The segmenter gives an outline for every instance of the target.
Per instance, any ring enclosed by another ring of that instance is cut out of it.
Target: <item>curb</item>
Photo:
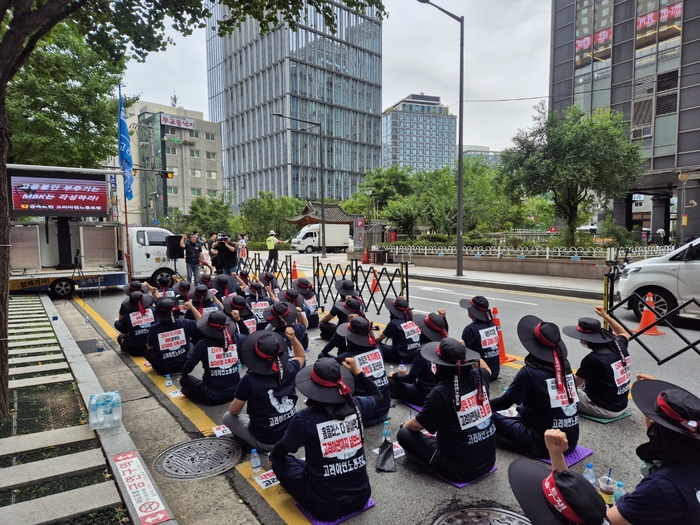
[[[117,427],[95,430],[98,436],[108,462],[113,473],[113,479],[117,484],[120,493],[133,523],[140,523],[139,514],[129,496],[129,490],[121,476],[117,475],[118,470],[114,457],[128,452],[134,453],[149,477],[153,488],[156,492],[169,516],[173,514],[156,483],[154,478],[130,437],[124,426],[121,424]],[[52,325],[57,338],[74,377],[86,407],[89,405],[90,394],[104,391],[97,377],[90,366],[61,317],[56,320],[52,320]],[[50,298],[43,293],[40,297],[46,311],[52,311],[54,306]],[[178,525],[177,521],[173,518],[166,521],[157,522],[166,525]]]
[[[596,292],[578,289],[567,289],[552,287],[552,288],[526,284],[508,283],[493,281],[478,280],[460,277],[433,276],[424,274],[420,275],[413,273],[409,273],[409,279],[420,281],[438,282],[441,283],[467,285],[479,287],[489,287],[499,289],[510,290],[560,296],[597,300],[603,300],[603,292]]]

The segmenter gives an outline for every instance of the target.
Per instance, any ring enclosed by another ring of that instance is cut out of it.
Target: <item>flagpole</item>
[[[121,84],[118,85],[119,101],[118,130],[119,144],[119,162],[122,172],[124,183],[124,203],[126,250],[124,257],[126,263],[126,267],[128,282],[132,281],[132,268],[130,258],[130,242],[128,218],[128,200],[130,200],[131,188],[131,182],[128,178],[133,177],[132,173],[132,161],[128,135],[128,130],[121,92]],[[122,131],[126,136],[122,138]],[[125,140],[125,144],[121,143]]]
[[[124,204],[125,226],[126,248],[125,256],[124,256],[127,267],[127,276],[129,284],[132,280],[132,270],[130,258],[130,242],[128,218],[128,212],[126,195],[124,195]]]

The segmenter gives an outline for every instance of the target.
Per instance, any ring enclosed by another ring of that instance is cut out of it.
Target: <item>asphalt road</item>
[[[381,443],[381,426],[374,426],[366,431],[366,448],[375,508],[353,519],[356,524],[430,523],[446,512],[480,504],[519,510],[507,482],[507,466],[519,456],[499,448],[497,455],[498,471],[473,485],[458,489],[434,478],[424,468],[407,458],[397,459],[397,473],[376,473],[373,467],[375,457],[371,450]],[[575,323],[579,317],[593,316],[595,301],[538,294],[412,281],[410,291],[410,303],[416,312],[423,313],[445,308],[452,337],[459,337],[463,328],[468,321],[465,310],[458,305],[460,299],[479,294],[487,297],[492,305],[499,308],[507,353],[522,357],[526,354],[518,341],[516,333],[517,322],[524,315],[533,314],[562,326]],[[646,439],[642,415],[630,402],[633,416],[607,426],[582,419],[580,444],[596,451],[591,458],[600,476],[612,466],[614,478],[623,480],[628,487],[634,487],[640,478],[638,472],[639,461],[633,450]],[[690,351],[660,367],[637,343],[630,346],[633,374],[644,372],[678,384],[700,395],[700,382],[695,371],[700,361],[700,356]],[[262,523],[284,523],[272,507],[257,493],[243,476],[234,471],[229,476],[238,493],[257,515]],[[101,296],[85,296],[86,303],[111,325],[116,317],[120,302],[126,297],[120,292],[110,292]],[[663,356],[683,347],[683,343],[670,334],[644,338],[651,349]],[[517,371],[520,361],[502,367],[502,378],[491,386],[492,396],[500,395]],[[575,341],[564,336],[572,367],[576,368],[587,351]],[[408,418],[408,409],[399,402],[391,410],[391,427],[394,438],[401,422]],[[216,424],[220,423],[226,406],[214,407],[201,407]],[[165,397],[158,396],[184,425],[190,428],[183,413]],[[684,322],[683,333],[692,340],[700,338],[697,326]],[[308,355],[309,363],[314,361],[323,343],[312,339]],[[638,324],[633,315],[625,311],[620,314],[622,321],[634,327]],[[388,313],[369,316],[379,322],[388,322]],[[585,461],[573,467],[580,473],[585,466]],[[142,380],[151,381],[142,374]],[[191,490],[197,490],[194,482]]]

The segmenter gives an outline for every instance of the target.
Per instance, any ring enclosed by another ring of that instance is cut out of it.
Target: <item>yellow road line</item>
[[[171,402],[175,404],[182,413],[186,417],[191,421],[204,436],[209,436],[213,434],[212,428],[217,425],[203,410],[184,396],[173,398],[168,396]],[[118,332],[92,308],[85,303],[82,299],[73,297],[73,301],[79,306],[100,326],[111,339],[118,345]],[[159,389],[163,394],[167,395],[165,384],[165,378],[157,373],[150,367],[145,366],[146,359],[143,357],[138,357],[130,356],[131,360],[144,372]]]
[[[259,485],[252,477],[252,468],[249,460],[236,466],[236,470],[248,481],[280,517],[286,524],[293,525],[308,525],[309,521],[296,506],[296,502],[279,484],[264,490]]]

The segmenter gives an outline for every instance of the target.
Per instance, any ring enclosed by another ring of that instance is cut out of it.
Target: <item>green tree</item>
[[[35,2],[27,0],[2,3],[2,22],[0,26],[0,187],[8,187],[7,172],[7,160],[11,142],[11,134],[7,121],[7,89],[9,83],[27,62],[37,46],[58,24],[67,19],[74,21],[90,46],[103,57],[109,57],[116,65],[127,55],[143,60],[149,52],[165,49],[169,41],[165,33],[165,20],[175,30],[187,36],[195,27],[204,27],[212,13],[205,2],[194,0],[125,0],[118,2],[107,0],[43,0]],[[282,21],[294,29],[298,21],[304,18],[309,4],[320,12],[327,27],[334,32],[336,28],[335,3],[327,0],[218,0],[226,9],[227,19],[219,21],[218,30],[220,36],[224,36],[248,17],[259,21],[261,33],[273,30]],[[0,419],[9,416],[8,390],[7,308],[9,285],[9,256],[0,259],[0,300],[5,308],[0,308]],[[10,242],[10,204],[8,192],[0,192],[0,245],[8,246]],[[381,0],[344,0],[348,7],[361,11],[370,6],[376,6],[381,16],[386,14]]]
[[[305,202],[295,198],[284,196],[275,199],[273,192],[260,191],[257,198],[249,199],[241,204],[241,213],[248,223],[251,240],[261,241],[267,237],[270,230],[276,231],[280,239],[286,240],[293,236],[298,230],[297,226],[287,223],[287,219],[299,214],[305,206]]]
[[[575,241],[575,231],[583,215],[588,215],[595,200],[606,201],[626,194],[643,173],[643,157],[637,144],[630,141],[628,135],[628,125],[621,114],[607,109],[597,110],[591,117],[577,106],[571,106],[562,117],[554,112],[548,113],[542,103],[537,108],[533,129],[521,132],[513,139],[515,146],[504,151],[501,157],[501,172],[506,182],[506,187],[511,197],[519,200],[522,196],[539,196],[551,192],[556,215],[566,223],[564,242],[574,245]]]
[[[415,231],[419,225],[421,212],[419,199],[415,196],[400,197],[390,201],[381,213],[382,218],[388,222],[392,227],[396,228],[399,233],[408,235],[410,239],[415,239]]]
[[[455,173],[448,166],[432,172],[420,171],[413,175],[412,182],[414,194],[418,198],[421,222],[429,227],[435,233],[443,233],[449,235],[456,232],[457,202],[457,187]]]
[[[190,202],[189,210],[189,214],[186,218],[184,225],[187,231],[198,230],[201,237],[208,237],[211,232],[215,232],[228,231],[230,223],[234,216],[228,196],[226,194],[220,197],[197,197]]]
[[[396,165],[386,168],[377,168],[368,172],[365,177],[365,182],[359,185],[362,193],[366,187],[372,187],[372,194],[371,198],[377,203],[378,209],[382,210],[387,204],[391,200],[399,196],[408,196],[412,194],[411,178],[412,168],[407,168]]]

